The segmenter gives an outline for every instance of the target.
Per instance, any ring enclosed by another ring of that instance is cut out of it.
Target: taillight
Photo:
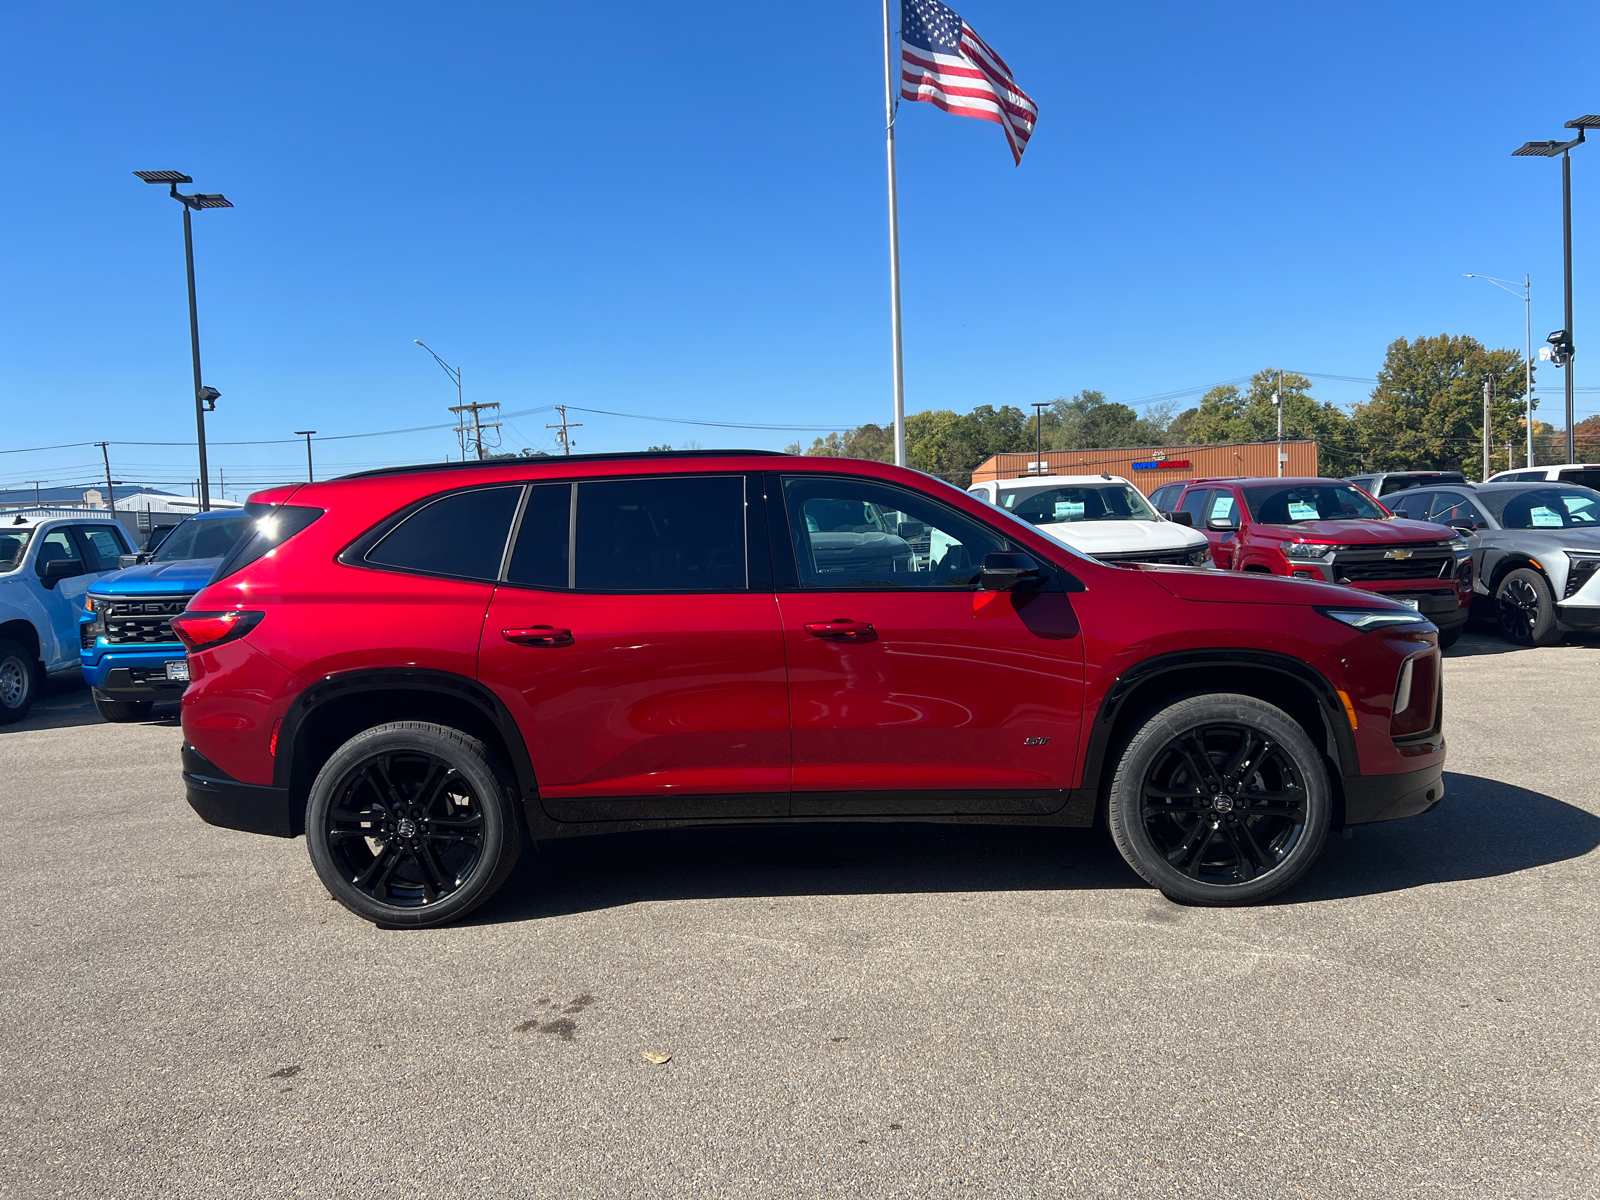
[[[257,625],[265,614],[259,611],[236,610],[225,612],[185,612],[170,619],[171,628],[190,652],[208,649],[242,637]]]

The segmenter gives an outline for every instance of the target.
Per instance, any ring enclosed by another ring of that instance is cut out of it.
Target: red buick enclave
[[[1438,629],[1413,609],[1328,584],[1186,568],[1103,564],[926,475],[877,463],[736,451],[588,456],[393,469],[260,493],[249,506],[256,523],[173,625],[188,646],[191,682],[182,700],[188,801],[211,824],[285,837],[306,833],[313,865],[333,896],[361,917],[391,925],[427,926],[459,917],[487,899],[512,870],[525,839],[697,823],[898,820],[1088,826],[1102,820],[1133,869],[1173,899],[1202,905],[1254,902],[1289,886],[1312,865],[1329,829],[1423,812],[1443,796]]]

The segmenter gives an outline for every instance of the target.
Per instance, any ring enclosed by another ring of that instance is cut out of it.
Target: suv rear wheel
[[[31,708],[37,693],[39,680],[34,658],[18,642],[0,639],[0,724],[9,724],[23,719]]]
[[[330,757],[312,784],[305,825],[312,863],[331,895],[353,913],[383,926],[428,927],[459,919],[489,898],[510,874],[520,855],[522,834],[508,772],[482,742],[460,731],[432,723],[405,721],[376,726],[351,738]]]
[[[1323,760],[1301,726],[1280,709],[1252,697],[1236,694],[1207,694],[1182,699],[1153,714],[1133,736],[1118,765],[1109,796],[1108,825],[1118,849],[1135,871],[1177,903],[1214,906],[1246,904],[1273,896],[1299,879],[1320,853],[1331,815],[1331,792]]]

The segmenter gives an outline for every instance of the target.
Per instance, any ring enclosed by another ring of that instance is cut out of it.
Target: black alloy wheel
[[[1509,641],[1524,646],[1541,646],[1551,644],[1559,638],[1553,598],[1544,576],[1530,568],[1519,568],[1507,574],[1496,591],[1496,615],[1501,634]]]
[[[1151,839],[1171,866],[1195,881],[1218,884],[1247,883],[1280,867],[1304,835],[1308,816],[1307,793],[1292,759],[1269,737],[1248,724],[1208,723],[1184,731],[1168,740],[1144,774],[1139,817]]]
[[[333,897],[360,916],[385,925],[428,926],[456,919],[489,898],[509,874],[519,855],[521,831],[506,779],[481,742],[456,730],[421,722],[396,722],[357,734],[328,760],[313,786],[307,813],[308,842],[314,864]]]
[[[1154,714],[1129,742],[1113,782],[1108,813],[1112,836],[1131,866],[1175,902],[1217,905],[1248,903],[1275,894],[1299,878],[1320,853],[1331,814],[1331,791],[1322,757],[1301,726],[1280,709],[1252,697],[1227,693],[1187,697]]]

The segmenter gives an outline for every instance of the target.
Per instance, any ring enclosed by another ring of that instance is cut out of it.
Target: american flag
[[[1002,126],[1018,165],[1036,123],[1038,107],[1016,84],[1007,65],[956,12],[936,0],[902,0],[901,42],[902,52],[901,96],[906,100],[931,102],[948,113],[990,121]]]

